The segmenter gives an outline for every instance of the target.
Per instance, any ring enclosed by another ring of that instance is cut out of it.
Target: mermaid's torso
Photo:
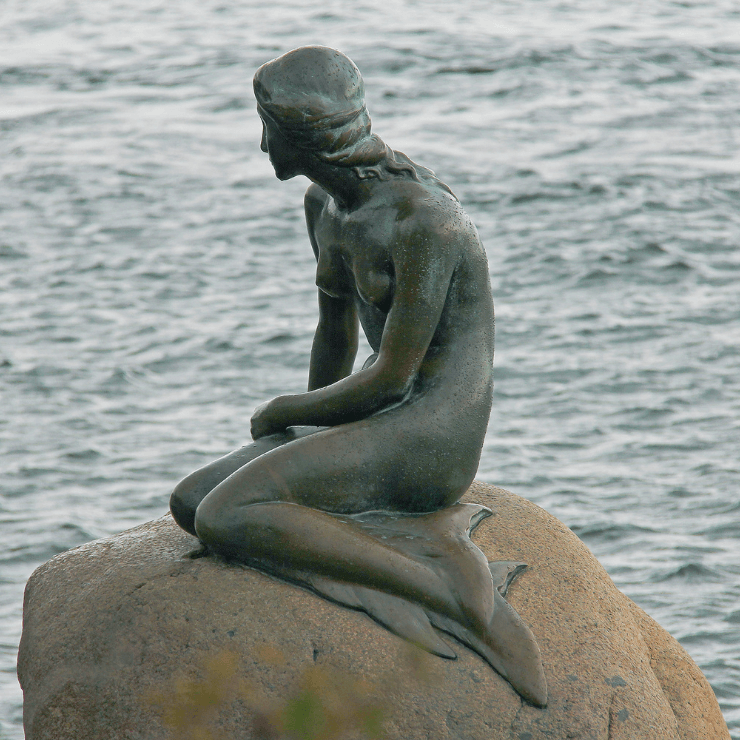
[[[408,218],[424,218],[425,212],[441,226],[435,230],[444,236],[435,247],[440,250],[452,250],[455,264],[446,289],[446,300],[415,385],[417,392],[428,393],[440,386],[455,385],[455,401],[459,403],[487,396],[489,405],[492,382],[494,315],[486,256],[474,226],[454,197],[432,184],[406,181],[387,183],[387,192],[353,212],[340,211],[333,200],[324,194],[323,204],[312,229],[317,255],[316,285],[330,296],[352,300],[369,343],[375,352],[379,351],[386,319],[393,304],[396,287],[396,274],[393,256],[394,244],[403,237],[403,221]]]

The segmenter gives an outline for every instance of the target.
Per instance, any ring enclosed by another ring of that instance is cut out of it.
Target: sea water
[[[585,0],[314,2],[303,1],[5,0],[0,11],[0,479],[0,738],[21,738],[21,694],[15,675],[24,582],[37,566],[63,550],[164,514],[170,489],[184,474],[249,440],[249,415],[260,401],[304,389],[316,309],[313,260],[302,215],[303,178],[278,183],[259,144],[261,130],[250,85],[257,66],[298,45],[332,45],[351,55],[364,74],[374,129],[392,146],[432,169],[454,190],[473,219],[487,249],[497,313],[496,385],[493,412],[478,477],[523,495],[558,516],[585,541],[623,591],[679,639],[710,680],[735,738],[740,738],[740,168],[737,135],[740,112],[740,10],[730,0],[626,3]]]

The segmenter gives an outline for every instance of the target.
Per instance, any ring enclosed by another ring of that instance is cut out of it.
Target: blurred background
[[[478,477],[533,500],[560,518],[586,542],[622,590],[677,637],[710,679],[735,739],[740,739],[740,281],[740,159],[736,140],[740,115],[740,11],[733,1],[475,0],[322,1],[157,0],[4,0],[0,15],[0,534],[0,738],[22,739],[21,693],[15,675],[24,583],[36,567],[60,551],[163,515],[172,486],[188,472],[247,441],[253,407],[275,394],[304,390],[316,310],[313,258],[302,217],[303,178],[280,184],[259,148],[260,128],[250,83],[257,66],[296,46],[315,43],[341,48],[361,67],[376,133],[448,182],[476,223],[488,253],[497,315],[496,386],[493,412]]]

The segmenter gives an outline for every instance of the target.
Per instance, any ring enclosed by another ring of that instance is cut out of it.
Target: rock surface
[[[151,700],[157,693],[194,700],[185,688],[209,675],[208,660],[219,655],[233,661],[234,677],[268,705],[291,695],[297,682],[323,667],[345,677],[347,687],[358,678],[382,699],[386,737],[396,740],[578,740],[729,740],[729,733],[708,682],[680,645],[614,586],[605,571],[572,532],[541,508],[501,489],[476,482],[464,499],[488,505],[495,513],[477,529],[474,539],[490,560],[520,560],[530,565],[511,587],[507,599],[531,628],[541,647],[550,700],[545,710],[524,703],[507,683],[468,649],[458,645],[459,660],[425,659],[429,675],[422,679],[400,668],[405,644],[363,614],[342,608],[309,592],[249,569],[208,558],[190,558],[198,543],[167,517],[61,554],[39,568],[28,582],[18,672],[24,692],[26,740],[154,740],[188,735],[165,728],[161,706]],[[214,738],[258,738],[248,697],[227,695],[212,724]]]

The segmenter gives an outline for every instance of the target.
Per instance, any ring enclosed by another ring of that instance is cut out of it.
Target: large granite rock
[[[229,694],[222,686],[222,705],[213,723],[213,738],[265,738],[255,726],[246,687],[271,707],[316,678],[316,667],[330,669],[349,687],[361,677],[367,693],[380,696],[388,739],[538,740],[542,739],[727,740],[730,736],[708,682],[679,644],[615,587],[604,570],[572,532],[540,508],[501,489],[476,482],[465,500],[487,504],[495,514],[480,525],[473,538],[491,560],[520,560],[530,566],[510,587],[507,599],[533,631],[541,647],[550,700],[545,710],[524,703],[506,682],[473,653],[459,645],[457,661],[430,657],[425,663],[432,678],[421,679],[401,667],[404,643],[361,613],[342,608],[307,591],[249,569],[208,558],[190,558],[198,543],[167,517],[59,555],[36,571],[27,585],[18,672],[25,695],[24,716],[27,740],[152,740],[189,735],[164,727],[162,705],[203,701],[197,682],[216,684],[225,670],[243,690]],[[219,658],[227,668],[215,670]]]

